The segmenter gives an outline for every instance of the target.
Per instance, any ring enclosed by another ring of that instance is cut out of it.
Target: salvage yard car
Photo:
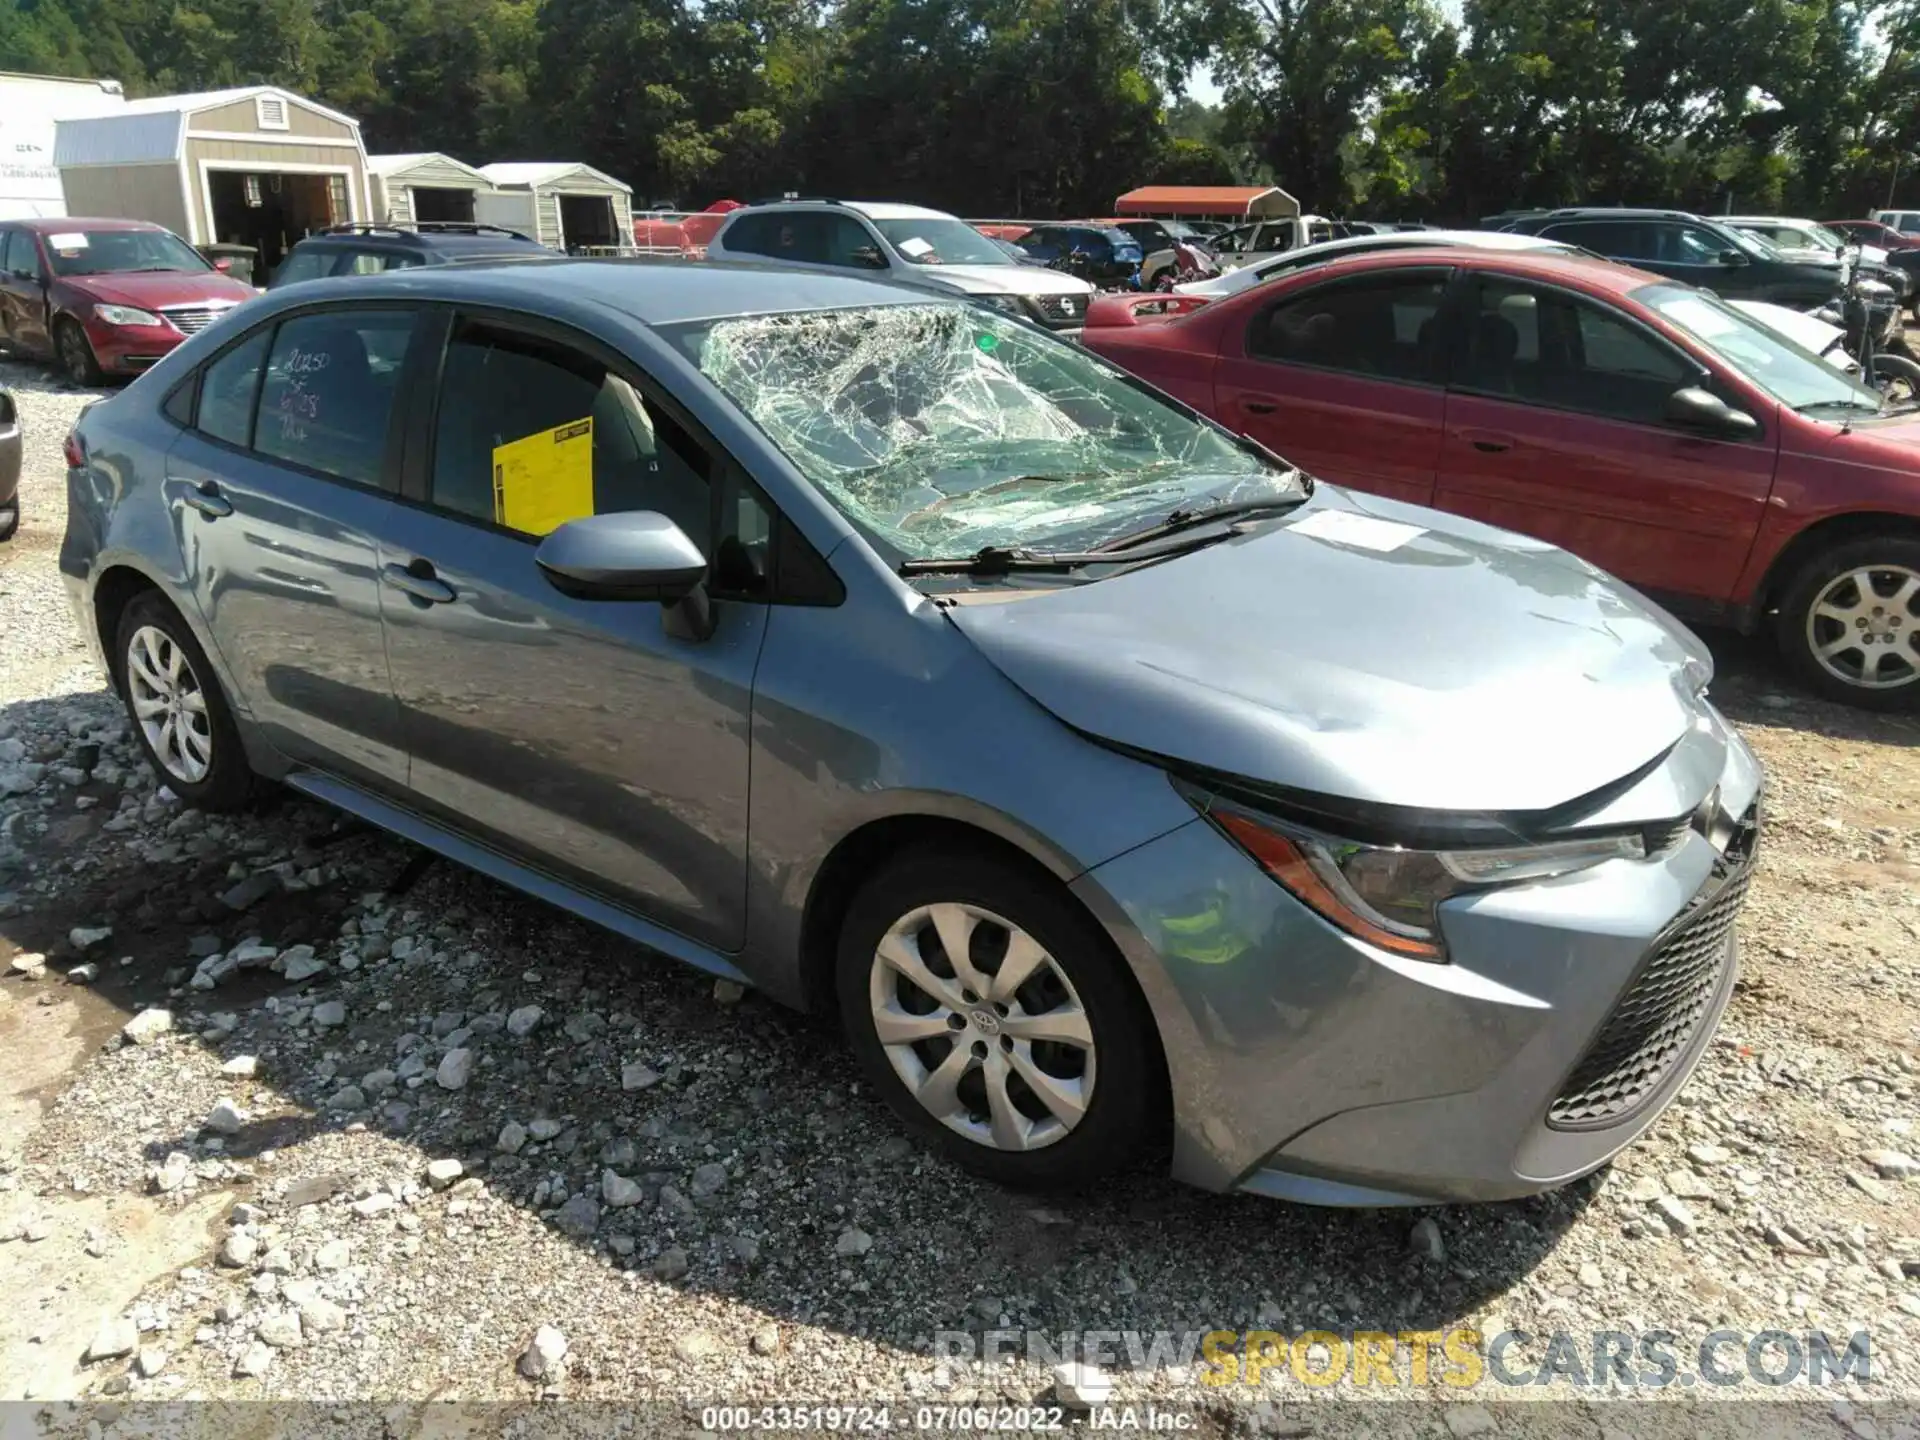
[[[98,386],[109,376],[135,376],[196,331],[256,294],[253,288],[219,270],[169,230],[143,221],[65,217],[12,221],[0,226],[0,325],[7,348],[25,356],[55,360],[76,384]]]
[[[1526,1195],[1590,1172],[1646,1128],[1686,1081],[1727,1002],[1759,821],[1760,769],[1708,700],[1709,654],[1670,617],[1563,551],[1471,521],[1323,485],[1030,322],[858,275],[558,260],[546,266],[443,266],[269,294],[82,416],[69,443],[69,524],[60,564],[74,604],[160,777],[188,803],[235,807],[277,780],[701,968],[839,1017],[864,1076],[916,1134],[977,1173],[1024,1186],[1083,1184],[1158,1152],[1183,1181],[1298,1200],[1371,1205]]]
[[[1920,410],[1897,406],[1705,291],[1590,257],[1457,248],[1386,252],[1331,262],[1163,320],[1132,298],[1104,297],[1091,313],[1083,344],[1326,478],[1404,501],[1427,504],[1561,544],[1686,615],[1771,633],[1798,676],[1831,698],[1880,709],[1920,705]]]

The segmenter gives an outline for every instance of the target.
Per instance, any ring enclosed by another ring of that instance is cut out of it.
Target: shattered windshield
[[[1210,426],[1134,385],[1084,350],[992,310],[960,304],[928,304],[780,314],[676,326],[675,338],[694,362],[843,514],[908,559],[973,553],[984,547],[1064,548],[1099,543],[1196,499],[1253,500],[1302,494],[1302,481]]]

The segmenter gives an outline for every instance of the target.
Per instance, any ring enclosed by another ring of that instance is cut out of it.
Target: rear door
[[[1215,416],[1231,428],[1245,432],[1311,473],[1332,482],[1420,504],[1431,500],[1445,414],[1445,391],[1438,359],[1441,311],[1451,272],[1442,266],[1373,273],[1297,291],[1256,309],[1244,333],[1226,335],[1215,377]]]
[[[1731,594],[1763,515],[1774,472],[1777,437],[1764,415],[1761,439],[1725,441],[1671,426],[1664,417],[1667,398],[1677,389],[1702,382],[1700,363],[1624,312],[1566,291],[1494,275],[1469,280],[1457,331],[1435,503],[1438,507],[1555,543],[1643,589],[1716,602]]]
[[[264,324],[231,344],[199,372],[192,420],[168,453],[166,488],[193,594],[245,707],[283,755],[389,791],[404,787],[407,765],[383,642],[376,541],[394,506],[389,489],[397,484],[402,378],[418,312],[411,306],[314,308]]]

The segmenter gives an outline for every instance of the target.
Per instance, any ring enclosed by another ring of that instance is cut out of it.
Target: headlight
[[[1005,294],[991,294],[976,297],[983,303],[1002,312],[1017,315],[1024,315],[1026,311],[1020,300],[1016,296]]]
[[[164,323],[156,314],[137,308],[111,304],[95,304],[94,311],[96,317],[108,324],[118,326],[158,327]]]
[[[1647,850],[1639,834],[1617,834],[1512,847],[1431,850],[1369,845],[1329,837],[1216,801],[1206,804],[1205,816],[1289,892],[1338,928],[1391,954],[1426,960],[1445,960],[1436,911],[1441,903],[1463,893],[1567,875],[1615,859],[1643,859]]]

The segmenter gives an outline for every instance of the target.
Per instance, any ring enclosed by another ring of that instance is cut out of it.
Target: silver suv
[[[730,262],[771,260],[803,269],[866,273],[945,293],[966,295],[1059,332],[1078,332],[1095,290],[1087,281],[1058,271],[1023,264],[964,221],[944,212],[903,204],[794,199],[751,206],[733,212],[708,247],[708,260]]]

